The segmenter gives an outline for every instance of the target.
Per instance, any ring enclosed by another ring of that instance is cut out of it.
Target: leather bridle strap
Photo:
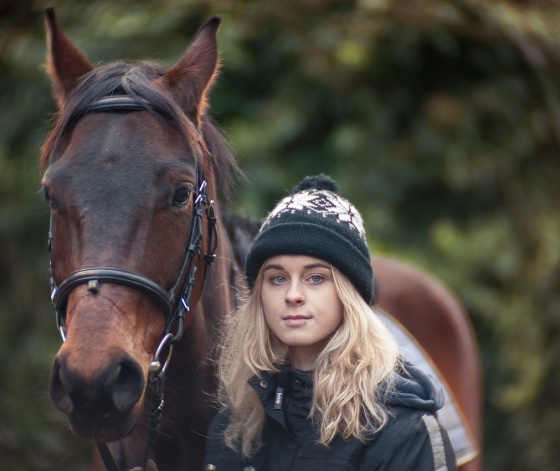
[[[61,310],[70,292],[79,285],[87,283],[89,292],[98,292],[100,287],[100,283],[106,283],[117,284],[133,288],[148,294],[162,305],[166,312],[166,318],[171,312],[171,304],[168,292],[158,284],[146,276],[121,269],[101,267],[99,268],[89,268],[77,270],[68,276],[55,290],[52,295],[52,300],[56,310]]]
[[[93,103],[85,112],[119,111],[125,112],[130,111],[138,111],[148,109],[150,109],[150,105],[148,101],[138,97],[134,98],[126,95],[116,95],[102,98]]]
[[[120,471],[109,449],[107,443],[103,442],[96,441],[97,448],[99,452],[105,467],[107,471]]]

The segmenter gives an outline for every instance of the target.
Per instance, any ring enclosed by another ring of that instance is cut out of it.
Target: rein
[[[147,463],[151,446],[156,437],[164,403],[163,390],[166,370],[171,358],[173,347],[182,337],[184,329],[190,324],[192,317],[190,306],[190,299],[195,284],[196,270],[195,257],[201,258],[201,243],[203,236],[203,215],[207,217],[207,252],[203,258],[204,265],[203,284],[206,277],[207,270],[214,260],[217,246],[217,220],[213,203],[207,196],[207,184],[200,169],[197,167],[191,229],[179,275],[171,289],[166,289],[158,283],[143,275],[119,268],[107,267],[97,267],[85,268],[74,271],[57,286],[50,269],[51,298],[55,312],[57,328],[64,343],[66,339],[65,317],[68,296],[77,287],[86,283],[89,292],[98,293],[101,283],[117,284],[135,289],[149,295],[161,305],[165,311],[166,323],[161,340],[149,367],[149,382],[152,392],[152,408],[148,428],[144,463]],[[147,101],[126,96],[117,96],[99,99],[85,112],[130,112],[150,109]],[[97,441],[97,446],[107,471],[120,471],[106,443]],[[48,247],[50,252],[52,243],[52,212],[51,214],[48,237]],[[167,348],[167,354],[163,362],[159,358]],[[198,129],[191,123],[199,135]]]

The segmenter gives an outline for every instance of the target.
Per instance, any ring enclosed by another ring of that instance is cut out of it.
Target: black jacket
[[[337,438],[327,447],[317,444],[318,434],[308,419],[312,395],[311,374],[286,367],[276,375],[265,372],[249,381],[259,396],[267,415],[263,435],[264,446],[250,459],[245,459],[225,446],[220,436],[228,421],[228,410],[220,410],[210,427],[204,469],[212,463],[217,471],[341,471],[345,470],[362,471],[433,471],[457,470],[456,461],[447,433],[439,424],[434,414],[443,406],[443,393],[424,373],[407,362],[407,376],[399,376],[395,395],[388,401],[392,417],[386,427],[365,443]],[[275,404],[279,391],[278,387],[284,388],[281,407]]]

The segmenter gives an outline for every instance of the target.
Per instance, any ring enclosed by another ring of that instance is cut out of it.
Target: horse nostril
[[[144,381],[142,371],[139,365],[129,358],[123,358],[116,366],[114,370],[105,383],[105,390],[110,394],[114,407],[119,411],[124,412],[131,408],[141,397],[144,387]]]
[[[61,411],[66,414],[71,413],[74,407],[72,401],[64,384],[63,373],[57,358],[54,365],[50,376],[49,393],[53,404]]]

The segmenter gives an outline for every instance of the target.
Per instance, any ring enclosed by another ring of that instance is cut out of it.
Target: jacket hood
[[[442,408],[445,401],[444,392],[440,385],[432,378],[409,362],[405,360],[403,363],[403,369],[397,377],[393,394],[390,395],[387,401],[389,405],[405,407],[422,410],[433,413]]]

